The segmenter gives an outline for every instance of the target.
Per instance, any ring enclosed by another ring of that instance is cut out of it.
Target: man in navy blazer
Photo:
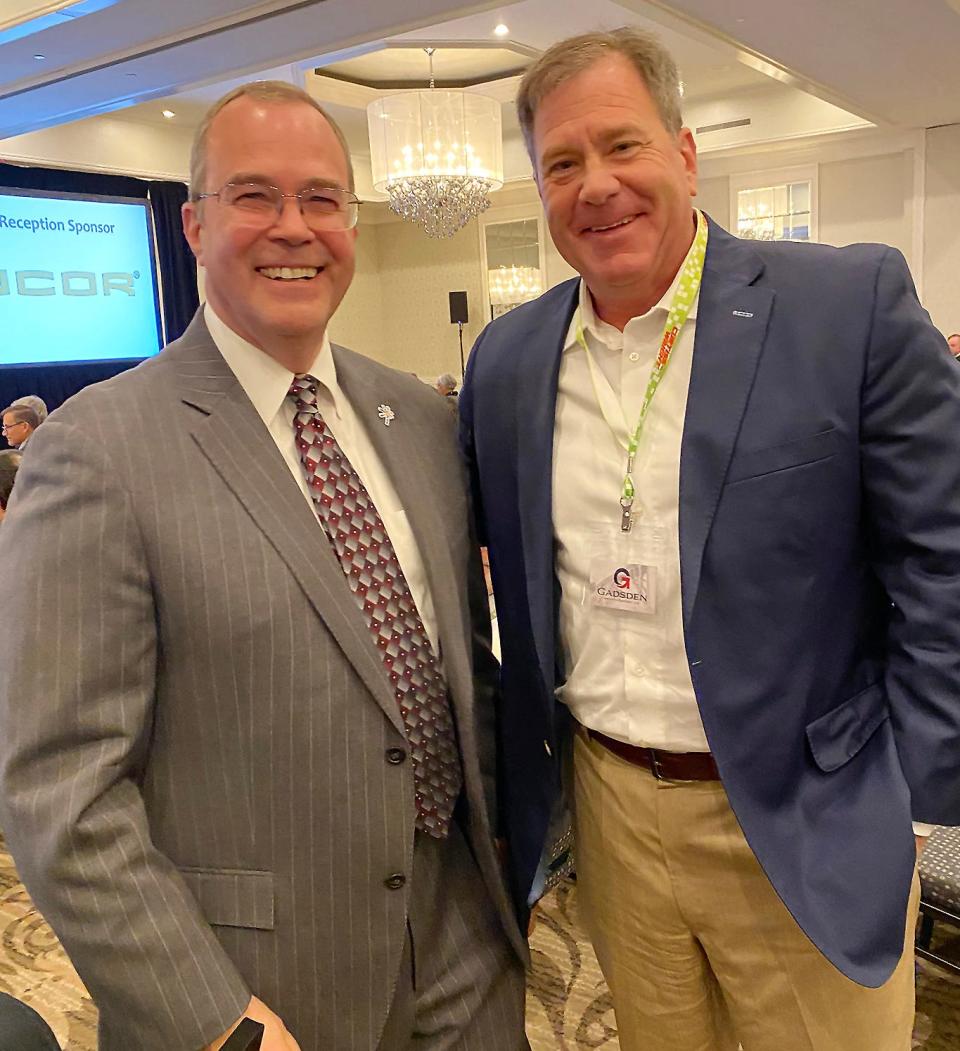
[[[524,77],[517,106],[553,240],[583,279],[566,282],[487,326],[472,352],[460,402],[461,434],[490,556],[503,652],[501,817],[516,904],[523,914],[548,884],[566,801],[574,803],[578,884],[584,918],[611,989],[623,1051],[819,1051],[899,1051],[908,1046],[913,1014],[912,932],[917,904],[916,857],[929,824],[960,824],[960,380],[917,297],[902,255],[879,244],[845,247],[738,240],[695,211],[696,151],[691,132],[681,126],[676,68],[656,40],[628,29],[565,40],[545,53]]]

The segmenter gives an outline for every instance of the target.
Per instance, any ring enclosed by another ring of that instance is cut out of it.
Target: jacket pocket
[[[821,770],[828,772],[838,769],[859,752],[874,733],[889,716],[889,709],[883,684],[878,681],[806,726],[806,734],[814,759]]]
[[[829,458],[837,449],[839,442],[836,430],[832,428],[806,437],[764,448],[736,453],[730,466],[726,480],[727,484],[817,462]]]
[[[274,930],[274,878],[272,872],[262,871],[186,867],[178,869],[186,885],[198,903],[202,913],[211,925],[270,930]]]

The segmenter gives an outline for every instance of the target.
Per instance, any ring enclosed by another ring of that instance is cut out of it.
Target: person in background
[[[26,395],[15,400],[11,403],[11,407],[25,406],[34,410],[40,423],[44,422],[48,415],[48,411],[45,401],[36,395]]]
[[[39,416],[34,409],[21,405],[10,405],[2,412],[2,433],[11,447],[22,451],[40,424]]]
[[[261,82],[240,87],[214,105],[198,128],[191,159],[191,198],[183,209],[185,236],[206,272],[206,301],[184,336],[145,364],[74,396],[41,427],[18,480],[15,506],[0,532],[0,593],[17,608],[21,626],[0,637],[0,823],[25,884],[63,943],[99,1008],[99,1051],[218,1051],[246,1017],[265,1026],[261,1051],[528,1051],[523,1027],[526,949],[508,898],[495,843],[495,663],[490,653],[487,602],[452,416],[420,381],[330,343],[326,329],[354,275],[357,200],[344,136],[311,96],[287,83]]]
[[[914,1006],[913,938],[919,891],[915,862],[930,824],[960,825],[960,377],[917,297],[904,258],[893,248],[740,241],[696,211],[697,155],[693,133],[682,125],[676,64],[656,39],[630,28],[566,40],[547,50],[525,73],[518,95],[519,116],[553,241],[580,276],[488,324],[472,351],[460,400],[462,440],[491,563],[502,648],[503,809],[514,893],[521,910],[537,898],[552,874],[571,750],[578,886],[584,919],[611,990],[622,1051],[822,1051],[902,1051],[910,1045]]]
[[[0,452],[0,523],[4,519],[18,469],[22,458],[19,452],[9,450]]]
[[[954,357],[960,359],[960,333],[951,333],[947,338],[948,345]]]
[[[438,376],[434,389],[448,400],[448,403],[455,407],[457,402],[457,380],[451,373],[445,373]]]

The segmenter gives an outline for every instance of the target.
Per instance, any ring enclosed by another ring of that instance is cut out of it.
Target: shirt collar
[[[269,427],[284,403],[295,375],[269,355],[238,335],[218,315],[207,302],[204,308],[204,319],[213,341],[255,408],[265,425]],[[335,412],[340,415],[338,402],[342,395],[338,385],[336,369],[328,336],[325,332],[319,351],[309,372],[329,392]]]
[[[579,312],[584,332],[600,343],[612,349],[622,350],[624,333],[597,317],[593,304],[593,300],[585,281],[581,278],[579,286]],[[689,251],[677,271],[671,284],[659,301],[643,314],[631,319],[627,324],[625,331],[635,321],[641,321],[657,316],[657,311],[666,314],[669,310],[678,287],[683,270],[695,245],[691,244]],[[576,334],[576,314],[570,327],[564,349],[566,351],[577,345]],[[688,322],[696,319],[699,301],[699,288],[688,314]]]

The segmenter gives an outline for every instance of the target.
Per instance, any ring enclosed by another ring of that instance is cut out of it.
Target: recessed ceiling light
[[[45,55],[41,54],[37,53],[39,54],[34,54],[33,58],[38,61],[42,61],[45,60]]]
[[[124,75],[128,78],[136,78],[137,74],[134,72],[128,72]]]
[[[167,119],[172,119],[176,115],[174,111],[165,108],[162,112],[163,117]]]
[[[500,37],[506,36],[509,32],[509,27],[503,23],[499,23],[494,29],[494,34]]]

